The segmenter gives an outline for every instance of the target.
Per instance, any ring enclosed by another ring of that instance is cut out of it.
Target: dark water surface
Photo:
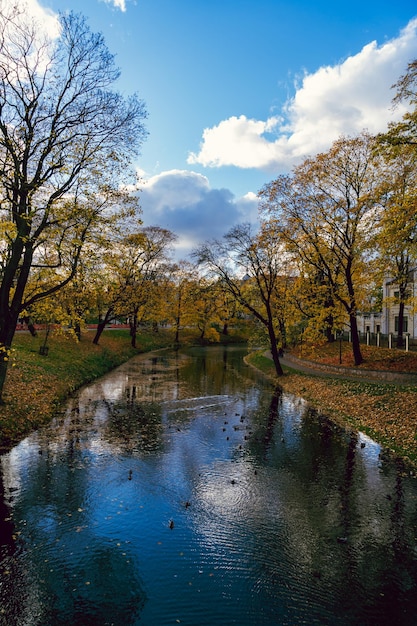
[[[0,458],[0,625],[11,626],[160,626],[179,624],[188,626],[409,625],[417,624],[417,482],[402,463],[385,457],[378,446],[368,438],[347,434],[308,410],[303,400],[275,389],[242,363],[243,350],[218,347],[140,356],[80,391],[64,408],[63,414],[48,427],[34,434]]]

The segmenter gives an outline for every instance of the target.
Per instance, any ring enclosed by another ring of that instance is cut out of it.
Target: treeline
[[[355,365],[363,361],[359,340],[357,321],[358,312],[381,311],[383,278],[389,276],[398,287],[398,341],[403,337],[405,305],[416,306],[410,284],[413,278],[411,273],[417,258],[417,62],[413,60],[397,83],[394,104],[405,103],[408,110],[401,122],[390,125],[386,133],[374,137],[366,132],[354,137],[340,137],[327,152],[306,159],[287,175],[281,175],[260,189],[260,229],[253,233],[249,225],[236,226],[220,241],[214,241],[201,245],[195,256],[213,277],[217,277],[243,306],[259,320],[268,337],[277,373],[282,374],[277,346],[284,345],[289,341],[332,339],[347,328],[350,332]]]
[[[93,341],[98,343],[105,324],[113,318],[129,320],[133,347],[140,323],[171,325],[179,342],[181,327],[198,327],[201,339],[215,339],[239,319],[250,323],[254,341],[270,345],[277,373],[282,374],[278,349],[300,338],[330,337],[350,323],[355,362],[362,360],[355,321],[358,311],[374,305],[383,273],[389,273],[398,282],[400,306],[407,304],[409,272],[416,255],[416,84],[417,62],[412,62],[397,84],[396,102],[406,103],[411,112],[380,136],[341,137],[327,152],[305,160],[288,175],[278,177],[260,191],[260,227],[255,231],[244,223],[233,228],[222,240],[207,242],[194,251],[191,262],[173,263],[170,255],[176,235],[160,226],[143,227],[140,221],[139,186],[133,164],[146,137],[145,121],[147,116],[145,105],[136,95],[124,97],[114,89],[119,73],[101,35],[92,33],[82,16],[71,13],[60,15],[60,32],[52,38],[17,5],[0,9],[0,169],[0,402],[17,320],[58,325],[79,336],[86,321],[95,318],[99,323]]]

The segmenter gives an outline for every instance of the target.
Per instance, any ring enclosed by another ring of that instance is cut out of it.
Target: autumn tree
[[[221,333],[225,336],[229,335],[231,325],[237,321],[237,316],[243,311],[237,300],[232,295],[226,285],[219,281],[219,314],[221,319],[222,329]]]
[[[132,346],[136,346],[136,335],[140,310],[142,316],[156,306],[156,290],[159,290],[168,263],[169,255],[175,236],[171,231],[157,226],[148,226],[121,236],[119,240],[114,242],[112,248],[103,255],[102,275],[105,279],[101,296],[103,300],[103,314],[99,322],[93,343],[97,344],[106,325],[113,316],[123,316],[129,319],[132,342]]]
[[[82,331],[86,326],[86,321],[94,307],[95,302],[94,281],[93,273],[96,269],[83,254],[73,278],[68,284],[53,295],[54,300],[58,303],[59,307],[66,313],[68,326],[73,332],[78,341],[80,341]]]
[[[220,240],[215,240],[202,244],[193,254],[194,258],[213,276],[218,278],[229,292],[263,327],[266,331],[273,360],[277,375],[282,375],[283,371],[279,358],[278,345],[281,339],[276,327],[276,317],[274,307],[274,300],[276,284],[279,276],[286,272],[285,259],[279,242],[268,236],[266,224],[259,233],[253,233],[250,224],[242,224],[233,228]]]
[[[69,322],[74,329],[76,336],[80,338],[81,329],[88,311],[92,308],[95,291],[102,268],[101,261],[104,251],[112,246],[117,233],[122,232],[128,222],[138,212],[137,197],[123,190],[112,189],[112,185],[106,185],[103,174],[98,188],[93,187],[84,194],[81,201],[76,196],[66,199],[74,208],[73,221],[68,220],[64,238],[60,227],[47,229],[48,237],[38,241],[37,249],[26,286],[22,303],[22,314],[33,316],[34,310],[40,310],[38,302],[51,299],[66,312]],[[83,206],[76,206],[80,201]],[[80,215],[85,217],[84,223]]]
[[[304,262],[298,255],[294,255],[293,262],[293,272],[285,294],[288,301],[286,308],[289,321],[288,328],[288,333],[291,343],[297,343],[305,341],[312,343],[320,342],[324,340],[329,343],[334,341],[337,333],[343,330],[345,323],[345,315],[340,304],[336,301],[324,272]]]
[[[407,109],[404,114],[402,120],[390,123],[386,133],[381,133],[378,137],[379,143],[391,145],[406,145],[413,146],[416,150],[417,142],[417,58],[408,64],[406,73],[401,76],[393,87],[396,91],[393,101],[394,106],[406,105]]]
[[[132,347],[136,347],[137,330],[139,321],[151,320],[156,330],[159,321],[164,317],[165,311],[163,304],[164,292],[172,247],[176,237],[170,230],[157,226],[149,226],[143,228],[140,233],[128,236],[124,242],[125,255],[124,260],[129,262],[129,276],[125,283],[125,288],[116,306],[116,311],[127,316],[129,320]]]
[[[389,124],[388,131],[379,135],[377,147],[378,151],[383,153],[386,161],[386,170],[381,183],[382,193],[386,200],[386,206],[381,226],[381,234],[379,241],[382,262],[398,287],[398,303],[399,307],[397,344],[399,348],[403,343],[405,305],[410,300],[409,293],[410,271],[416,259],[416,226],[417,204],[416,188],[417,134],[417,60],[413,60],[408,65],[406,72],[393,87],[397,90],[393,100],[394,106],[406,105],[407,109],[401,121]]]
[[[180,331],[186,325],[191,323],[192,315],[191,309],[193,300],[193,293],[195,293],[196,279],[196,268],[188,261],[182,260],[171,266],[169,273],[170,277],[167,287],[167,300],[170,313],[168,310],[168,318],[172,321],[175,331],[175,336],[174,341],[178,344],[180,340]]]
[[[394,304],[398,305],[398,318],[397,347],[401,347],[403,343],[405,305],[412,304],[410,284],[413,279],[411,274],[417,259],[417,152],[413,146],[407,145],[385,145],[381,149],[385,158],[385,169],[380,183],[381,202],[384,206],[379,225],[376,241],[378,252],[378,263],[381,285],[383,277],[388,276],[394,284],[398,286],[398,296]]]
[[[220,300],[221,296],[218,281],[205,275],[195,277],[189,293],[188,306],[188,317],[191,326],[196,327],[200,333],[199,338],[202,343],[218,341],[220,337],[217,328],[221,322],[220,309]]]
[[[83,17],[70,13],[61,15],[59,33],[56,39],[47,34],[40,23],[27,16],[23,7],[9,9],[2,4],[0,12],[0,220],[2,224],[2,262],[0,280],[0,345],[4,355],[10,349],[19,315],[22,311],[27,283],[42,246],[46,249],[50,230],[56,243],[72,241],[71,264],[63,268],[61,278],[52,286],[33,295],[35,302],[62,288],[74,275],[81,250],[90,230],[102,218],[102,212],[85,211],[84,196],[95,187],[98,193],[102,175],[115,186],[122,178],[126,179],[130,164],[145,136],[143,121],[146,115],[143,103],[135,96],[126,99],[113,89],[119,73],[101,35],[92,33]],[[0,396],[2,391],[7,369],[7,360],[0,359]],[[59,246],[50,260],[55,266],[61,262]]]
[[[331,289],[332,297],[344,307],[350,324],[354,361],[357,366],[363,361],[359,340],[357,316],[361,299],[360,292],[366,272],[366,262],[371,251],[370,240],[378,214],[378,205],[375,193],[379,174],[373,155],[374,139],[365,133],[355,138],[341,138],[335,142],[329,151],[308,159],[294,169],[292,176],[282,175],[267,185],[260,191],[261,211],[275,221],[275,226],[285,240],[292,254],[297,254],[302,262],[319,273]]]

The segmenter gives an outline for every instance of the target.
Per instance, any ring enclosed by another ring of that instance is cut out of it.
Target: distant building
[[[383,289],[383,293],[382,312],[372,311],[368,313],[361,313],[357,315],[358,329],[361,333],[366,333],[387,335],[391,334],[395,337],[398,333],[399,297],[399,288],[395,281],[388,277],[384,280]],[[411,339],[417,339],[417,325],[416,302],[417,290],[417,267],[410,271],[408,290],[409,289],[410,302],[405,306],[403,334],[408,334]]]

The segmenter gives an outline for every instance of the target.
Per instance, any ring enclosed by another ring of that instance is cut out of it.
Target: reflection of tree
[[[3,479],[3,475],[1,459],[0,460],[0,538],[0,574],[2,570],[1,562],[4,558],[11,555],[15,552],[15,539],[13,538],[14,530],[14,525],[10,517],[10,511],[6,503],[6,497]],[[12,497],[9,492],[9,497]]]
[[[406,503],[410,501],[410,494],[406,494],[406,480],[407,472],[404,464],[400,459],[396,459],[393,466],[395,470],[395,485],[393,489],[393,495],[387,494],[387,507],[390,512],[390,520],[391,524],[389,530],[391,541],[386,543],[380,557],[384,559],[386,566],[386,570],[380,573],[380,594],[384,613],[386,617],[387,623],[414,623],[417,612],[417,599],[415,591],[415,582],[417,578],[417,564],[415,558],[415,551],[412,547],[415,542],[414,531],[417,526],[417,511],[414,505],[409,511]],[[399,622],[402,618],[405,622]],[[415,499],[412,495],[411,500]]]
[[[292,399],[285,394],[274,394],[271,401],[258,410],[254,420],[254,436],[248,445],[252,458],[266,469],[270,478],[268,493],[246,506],[258,512],[251,517],[251,530],[254,538],[254,563],[263,563],[260,575],[266,589],[273,578],[289,588],[294,585],[297,589],[301,578],[308,589],[313,583],[319,593],[327,594],[329,610],[335,615],[345,615],[349,621],[365,614],[378,615],[379,624],[400,623],[406,600],[408,613],[415,615],[417,600],[415,596],[417,566],[413,547],[415,543],[413,528],[417,527],[417,509],[413,508],[413,494],[404,495],[404,483],[409,484],[404,468],[398,465],[394,476],[382,479],[379,470],[360,453],[358,434],[345,431],[315,411],[306,410],[300,419],[291,424],[298,411],[287,411]],[[277,570],[276,563],[281,562],[283,550],[292,557],[283,572]],[[393,494],[386,493],[392,488]]]
[[[349,537],[351,529],[352,521],[355,517],[355,499],[351,493],[355,488],[354,475],[357,444],[358,442],[358,437],[356,433],[351,433],[346,453],[346,459],[345,470],[342,483],[339,488],[340,490],[340,505],[341,515],[340,526],[341,530],[340,539],[344,539]]]
[[[262,417],[253,424],[254,431],[254,435],[249,442],[248,446],[253,456],[261,462],[265,462],[277,436],[278,432],[282,431],[282,421],[278,420],[280,413],[280,408],[282,405],[282,390],[278,385],[274,389],[268,406],[265,406],[260,413]]]
[[[83,551],[78,544],[78,560],[55,561],[54,565],[61,574],[53,575],[48,568],[40,565],[45,591],[49,599],[45,604],[47,609],[42,620],[43,626],[57,626],[70,624],[74,626],[96,626],[100,624],[122,624],[128,626],[137,622],[138,615],[146,600],[146,596],[141,584],[136,575],[134,562],[126,553],[126,546],[120,547],[104,542],[95,546],[93,552],[87,544]]]
[[[162,446],[162,441],[163,427],[161,419],[161,409],[160,405],[155,403],[135,400],[136,389],[132,387],[127,395],[128,397],[127,402],[107,403],[108,413],[108,418],[104,434],[111,444],[117,444],[122,446],[127,451],[133,448],[149,452],[159,450]]]
[[[246,348],[236,347],[215,346],[207,348],[195,348],[187,350],[186,354],[194,357],[187,362],[183,370],[183,379],[187,380],[187,385],[193,394],[197,396],[222,394],[228,394],[232,395],[241,391],[243,385],[248,383],[248,378],[241,375],[242,361],[242,357],[246,352]],[[260,387],[262,383],[260,380]]]
[[[89,470],[92,459],[90,451],[85,447],[85,433],[79,431],[80,416],[73,410],[66,432],[66,437],[61,439],[59,430],[49,442],[46,431],[38,436],[40,454],[31,454],[30,468],[16,466],[23,485],[11,507],[11,515],[16,522],[16,534],[19,538],[19,551],[10,558],[3,558],[0,567],[9,570],[0,587],[0,623],[15,626],[19,624],[41,624],[45,626],[90,626],[109,623],[128,625],[134,624],[146,598],[137,574],[137,565],[128,542],[118,542],[106,537],[102,527],[96,534],[95,508],[86,506],[94,473]],[[5,527],[2,521],[0,531]]]

